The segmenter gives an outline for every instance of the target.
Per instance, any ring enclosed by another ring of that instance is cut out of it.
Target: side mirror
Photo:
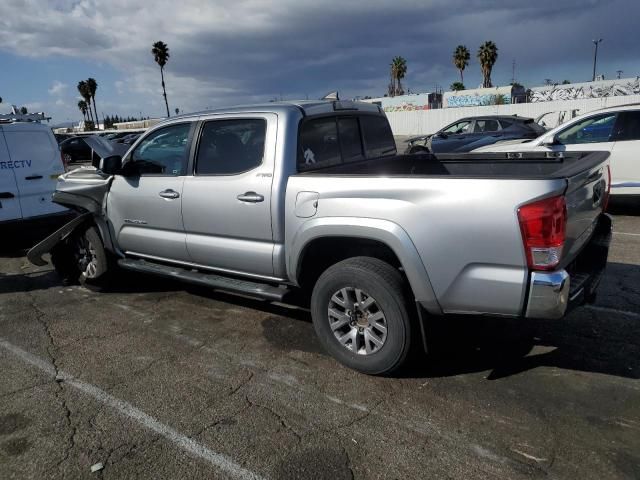
[[[541,143],[542,146],[551,146],[559,144],[555,136],[549,136],[545,138],[544,138]]]
[[[99,170],[106,174],[110,175],[114,175],[120,173],[122,168],[122,158],[118,155],[114,155],[101,159],[99,163]]]

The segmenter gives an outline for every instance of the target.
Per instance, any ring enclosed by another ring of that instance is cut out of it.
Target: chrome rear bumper
[[[598,224],[590,240],[575,260],[564,269],[551,272],[531,272],[527,303],[525,310],[525,317],[555,319],[563,317],[569,310],[586,302],[592,302],[595,297],[595,293],[605,269],[612,232],[612,226],[611,217],[604,214],[599,217]]]

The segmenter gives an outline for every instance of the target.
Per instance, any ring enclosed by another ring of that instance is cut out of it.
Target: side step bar
[[[290,291],[285,287],[278,287],[266,284],[232,278],[209,273],[205,273],[175,266],[172,266],[141,260],[127,258],[118,260],[118,265],[124,269],[178,279],[185,282],[224,291],[249,295],[273,301],[282,301],[284,296]]]

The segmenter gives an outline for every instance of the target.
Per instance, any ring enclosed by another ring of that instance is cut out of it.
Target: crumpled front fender
[[[87,219],[93,216],[93,212],[87,212],[80,215],[34,246],[27,253],[27,259],[33,264],[39,266],[43,266],[48,263],[44,260],[43,261],[42,255],[51,251],[55,245],[67,238],[73,231],[87,221]]]

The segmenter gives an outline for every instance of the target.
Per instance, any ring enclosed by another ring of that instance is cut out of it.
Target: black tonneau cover
[[[320,168],[299,173],[299,175],[382,176],[419,176],[471,178],[540,179],[568,178],[595,167],[608,159],[609,152],[599,152],[562,152],[562,157],[547,157],[545,153],[536,152],[482,153],[414,154],[395,155]]]

